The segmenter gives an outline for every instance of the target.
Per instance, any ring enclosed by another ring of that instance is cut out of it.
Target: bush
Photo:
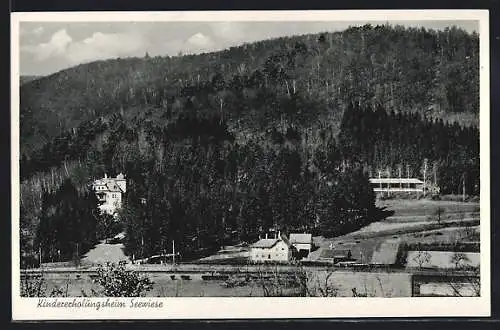
[[[441,196],[437,194],[435,194],[431,196],[431,200],[436,201],[437,201],[441,200]]]
[[[402,266],[404,267],[406,265],[407,261],[408,252],[410,248],[408,244],[406,243],[404,243],[400,245],[397,253],[395,265],[398,266]]]
[[[467,200],[470,202],[479,203],[480,201],[480,197],[478,196],[475,196],[471,197]]]
[[[445,201],[449,201],[462,202],[463,200],[463,195],[442,195],[441,198],[441,200]],[[465,201],[468,202],[479,202],[479,196],[466,196]]]
[[[20,259],[20,268],[23,269],[36,268],[40,267],[39,258],[35,256],[29,255],[22,255]]]
[[[102,294],[107,297],[138,297],[143,295],[152,288],[153,282],[151,281],[147,277],[139,275],[133,271],[126,270],[124,261],[117,264],[109,263],[104,266],[99,265],[97,272],[97,278],[93,281],[103,287]]]
[[[20,295],[23,297],[42,297],[46,296],[47,284],[45,279],[43,275],[39,276],[27,274],[23,274],[25,275],[21,277],[21,291]]]
[[[379,200],[383,201],[384,200],[390,200],[394,199],[394,195],[382,194],[379,195]]]

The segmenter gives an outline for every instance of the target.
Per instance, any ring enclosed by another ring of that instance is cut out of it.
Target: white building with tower
[[[121,208],[122,202],[123,197],[126,192],[126,180],[124,175],[121,173],[114,178],[108,177],[106,173],[104,177],[93,182],[93,190],[95,191],[97,198],[99,202],[99,208],[101,213],[116,216],[117,210]]]

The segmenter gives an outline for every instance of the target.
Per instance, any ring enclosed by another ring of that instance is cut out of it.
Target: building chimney
[[[107,173],[105,173],[105,179],[107,179]]]
[[[268,239],[268,234],[266,232],[265,239]]]
[[[278,237],[276,238],[280,239],[281,237],[281,233],[282,232],[278,231]]]

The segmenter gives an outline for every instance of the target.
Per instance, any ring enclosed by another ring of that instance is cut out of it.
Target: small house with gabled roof
[[[252,245],[251,244],[250,259],[253,262],[289,262],[292,257],[292,246],[287,238],[282,236],[280,232],[275,238],[267,238],[261,239]]]
[[[353,261],[356,259],[352,258],[352,253],[350,249],[325,249],[321,252],[320,256],[320,260],[328,260],[335,264],[340,262]]]

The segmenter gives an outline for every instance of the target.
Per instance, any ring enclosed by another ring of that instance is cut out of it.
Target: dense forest
[[[65,259],[88,250],[106,229],[96,227],[104,221],[96,210],[89,183],[104,174],[126,173],[128,185],[125,204],[118,217],[126,232],[126,252],[137,258],[165,251],[173,238],[185,257],[234,242],[251,241],[270,228],[278,228],[283,231],[304,230],[328,236],[341,234],[360,228],[376,218],[375,197],[367,179],[374,175],[422,177],[424,170],[430,183],[439,187],[443,194],[461,193],[464,186],[468,195],[477,195],[479,187],[478,74],[478,36],[452,27],[443,31],[367,25],[339,32],[276,39],[235,47],[221,52],[177,57],[150,57],[101,61],[79,66],[24,84],[21,88],[21,235],[23,251],[27,254],[43,246],[46,260]],[[70,218],[68,227],[63,229],[65,220]]]
[[[77,126],[84,121],[135,108],[164,108],[173,113],[190,109],[223,110],[230,126],[250,127],[259,122],[272,127],[280,112],[274,96],[287,97],[298,92],[303,98],[320,103],[318,113],[303,112],[296,117],[310,116],[314,123],[337,121],[341,118],[337,113],[352,101],[368,105],[382,104],[386,109],[398,112],[413,111],[446,119],[456,119],[463,123],[476,123],[479,106],[479,39],[477,33],[469,34],[455,27],[440,31],[384,25],[376,26],[366,25],[361,27],[353,27],[341,32],[278,38],[244,45],[213,53],[173,57],[154,57],[115,59],[80,65],[24,84],[21,88],[21,133],[22,152],[27,153],[64,131]],[[243,95],[247,102],[239,102]]]
[[[375,213],[373,192],[368,183],[368,177],[358,165],[343,168],[332,159],[321,163],[333,162],[323,174],[314,167],[315,160],[301,142],[300,134],[290,128],[283,134],[277,131],[271,132],[272,138],[264,140],[251,140],[243,145],[237,143],[217,116],[211,125],[203,125],[204,120],[180,120],[174,125],[163,127],[154,124],[143,130],[128,127],[120,116],[115,116],[108,129],[109,135],[100,152],[90,151],[96,158],[81,167],[88,171],[88,176],[99,175],[103,165],[111,175],[122,171],[127,173],[128,185],[125,205],[119,217],[127,232],[126,248],[129,254],[140,257],[162,252],[174,238],[184,256],[235,241],[252,241],[272,227],[283,231],[296,230],[319,231],[327,236],[352,231],[366,224]],[[65,217],[79,220],[80,229],[95,226],[97,216],[83,218],[71,213],[80,207],[76,191],[69,183],[62,183],[63,191],[69,190],[74,193],[64,193],[59,190],[49,194],[43,193],[39,226],[40,242],[46,244],[53,237],[51,251],[63,250],[63,255],[70,255],[76,245],[62,243],[70,239],[71,226],[63,232],[59,227]],[[72,199],[75,204],[70,208],[65,199]],[[87,196],[89,190],[83,189],[82,196]],[[195,129],[204,126],[204,130]]]
[[[20,78],[20,85],[22,85],[29,82],[40,78],[42,76],[28,75],[21,75]]]
[[[429,186],[438,187],[440,192],[444,194],[458,194],[479,195],[479,130],[475,127],[463,127],[456,123],[445,124],[442,119],[429,119],[416,113],[410,113],[406,114],[389,112],[382,108],[361,108],[353,106],[345,110],[341,125],[341,131],[338,137],[340,146],[338,152],[343,159],[362,164],[370,177],[410,177],[425,178]]]

